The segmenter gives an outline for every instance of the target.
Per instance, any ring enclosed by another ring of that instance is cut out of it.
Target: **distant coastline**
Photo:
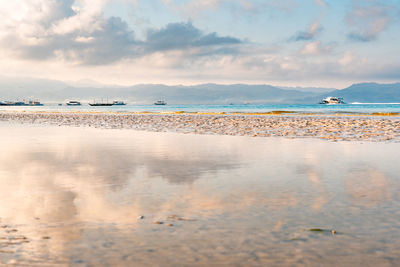
[[[60,81],[33,79],[6,80],[0,78],[0,101],[14,101],[25,98],[37,99],[44,103],[64,103],[71,99],[86,103],[100,98],[116,100],[123,100],[131,104],[152,104],[160,98],[169,104],[237,104],[312,104],[319,103],[322,99],[330,96],[343,98],[346,103],[400,103],[400,83],[383,84],[377,83],[358,83],[342,89],[315,87],[288,87],[265,84],[219,84],[209,83],[193,85],[138,84],[129,86],[118,86],[100,85],[79,87]]]

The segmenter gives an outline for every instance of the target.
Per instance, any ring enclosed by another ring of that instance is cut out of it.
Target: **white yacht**
[[[68,101],[66,104],[69,106],[79,106],[82,104],[78,101]]]
[[[328,97],[324,99],[318,104],[345,104],[343,100],[343,98],[335,97]]]

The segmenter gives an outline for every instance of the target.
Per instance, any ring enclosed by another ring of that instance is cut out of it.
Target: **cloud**
[[[262,14],[266,11],[283,11],[287,13],[292,11],[297,5],[294,0],[160,0],[163,4],[178,13],[186,19],[190,19],[197,18],[210,12],[217,12],[222,10],[231,12],[235,14],[245,15],[251,16],[255,14]]]
[[[42,37],[38,37],[42,40],[36,43],[27,43],[21,38],[17,36],[8,36],[14,39],[14,51],[23,59],[44,60],[54,58],[87,64],[104,64],[116,61],[134,55],[137,42],[134,37],[134,32],[130,30],[127,24],[119,18],[112,17],[107,19],[101,19],[98,23],[99,28],[93,31],[77,30],[63,34],[55,34],[49,33]]]
[[[239,44],[243,42],[239,39],[227,36],[228,37],[221,37],[217,35],[217,33],[204,34],[203,32],[196,28],[190,23],[172,23],[163,28],[158,30],[154,29],[149,30],[147,35],[147,39],[145,44],[147,49],[151,51],[158,51],[179,49],[183,49],[191,47],[199,47],[221,45],[226,45]]]
[[[330,43],[329,39],[346,30],[340,27],[322,36],[322,31],[332,30],[332,22],[320,16],[298,32],[289,33],[292,37],[283,41],[280,35],[287,26],[278,25],[274,29],[273,19],[279,19],[285,11],[296,12],[296,4],[305,7],[297,1],[259,0],[218,0],[204,1],[182,0],[162,0],[166,5],[160,9],[169,13],[161,18],[153,19],[154,14],[145,9],[157,3],[143,5],[144,1],[124,0],[15,0],[0,3],[0,55],[3,59],[0,70],[5,75],[14,76],[25,75],[33,77],[76,80],[89,78],[106,83],[121,84],[143,83],[156,81],[167,84],[208,82],[225,83],[237,82],[286,84],[291,81],[298,82],[318,79],[322,81],[333,80],[336,84],[340,79],[348,81],[359,77],[370,80],[371,75],[378,78],[389,73],[393,79],[398,78],[398,55],[379,46],[358,51],[352,43]],[[351,7],[345,21],[347,28],[351,40],[367,41],[376,39],[394,21],[395,10],[371,0],[362,2],[357,6]],[[209,15],[221,15],[223,20],[234,18],[235,27],[232,31],[244,35],[246,27],[253,31],[250,35],[260,34],[255,43],[217,32],[204,19]],[[118,16],[119,8],[125,7],[129,3],[137,3],[129,7],[156,22],[158,27],[138,25],[130,18],[125,20]],[[189,13],[183,15],[183,7],[193,6],[193,13],[204,12],[205,17],[197,21],[188,19]],[[312,0],[310,6],[320,12],[326,3],[333,7],[333,2]],[[271,14],[271,20],[265,18],[265,28],[249,19],[260,15],[264,18]],[[117,1],[117,5],[110,5],[108,1]],[[278,31],[277,35],[269,34],[271,30]],[[111,13],[107,8],[115,8]],[[173,18],[176,23],[169,23]],[[160,21],[168,21],[160,25]]]
[[[351,12],[347,14],[346,19],[346,23],[352,30],[348,35],[349,39],[357,41],[366,42],[372,41],[378,38],[379,34],[386,30],[390,23],[391,19],[390,15],[388,11],[388,7],[384,6],[365,6],[363,7],[354,7]]]
[[[325,54],[329,52],[333,49],[333,47],[328,45],[327,46],[323,46],[321,42],[322,41],[315,41],[313,42],[307,43],[301,51],[301,54],[304,55],[321,55]]]
[[[126,24],[120,18],[105,18],[102,13],[106,0],[84,0],[77,2],[70,0],[35,0],[31,1],[25,0],[17,0],[23,11],[19,13],[15,10],[6,15],[5,22],[0,23],[1,34],[0,41],[2,47],[12,51],[14,55],[24,59],[43,60],[54,58],[65,60],[73,60],[90,64],[112,61],[120,57],[134,40],[133,33]],[[11,7],[2,5],[1,9],[6,11]]]
[[[21,6],[26,7],[19,14],[12,5],[0,5],[0,13],[6,17],[0,24],[0,45],[17,57],[30,60],[43,60],[56,59],[63,62],[91,65],[99,65],[108,64],[122,60],[137,58],[150,53],[191,48],[202,48],[201,54],[197,52],[196,56],[203,56],[217,53],[233,51],[229,46],[242,43],[239,39],[228,36],[220,36],[215,32],[207,34],[195,27],[190,23],[172,23],[161,29],[149,29],[145,40],[138,40],[135,36],[135,32],[125,21],[118,17],[107,17],[102,13],[107,0],[83,0],[76,3],[72,0],[16,0]],[[7,9],[15,10],[7,16]],[[222,46],[227,46],[224,50]]]
[[[320,22],[316,21],[310,25],[307,31],[302,31],[297,33],[297,34],[290,38],[290,40],[295,41],[304,41],[313,40],[323,29],[319,24],[319,23]]]
[[[344,55],[338,60],[338,63],[343,66],[350,66],[356,62],[358,58],[357,57],[355,54],[349,51],[346,51]]]
[[[256,1],[248,0],[237,0],[240,10],[251,14],[258,13],[265,11],[267,9],[273,9],[287,12],[291,12],[296,6],[296,5],[295,1],[291,0],[267,0],[269,1],[261,0],[254,0]]]
[[[227,0],[197,0],[195,1],[191,1],[190,4],[193,8],[197,8],[204,9],[212,8],[213,9],[218,7],[223,2]]]

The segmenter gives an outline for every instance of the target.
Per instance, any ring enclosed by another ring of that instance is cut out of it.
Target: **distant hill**
[[[323,98],[330,96],[343,97],[346,103],[358,102],[375,103],[381,103],[400,102],[400,83],[390,84],[364,83],[356,84],[341,90],[325,88],[279,87],[268,85],[255,85],[241,84],[223,85],[210,83],[190,86],[179,85],[171,86],[160,84],[140,84],[126,87],[110,85],[103,85],[90,81],[82,81],[71,84],[64,82],[52,80],[27,78],[13,78],[0,76],[0,101],[9,100],[37,99],[43,102],[64,102],[70,100],[75,100],[86,102],[102,99],[111,101],[116,100],[123,100],[133,104],[151,104],[157,100],[163,100],[170,104],[240,104],[244,103],[255,104],[292,104],[299,103],[310,104],[317,103]]]
[[[101,87],[97,84],[95,88],[90,86],[75,87],[63,82],[50,80],[26,78],[22,79],[16,79],[0,77],[0,101],[7,100],[37,99],[43,102],[64,102],[68,100],[90,101],[103,99],[116,100],[124,100],[130,103],[141,104],[151,104],[157,100],[164,100],[170,104],[228,104],[232,103],[236,104],[249,103],[294,103],[299,99],[312,97],[316,93],[282,89],[269,85],[257,85],[235,84],[231,85],[203,84],[191,86],[175,85],[177,86],[169,86],[161,84],[142,84],[126,87],[115,86]]]
[[[194,104],[198,103],[203,104],[227,104],[232,103],[236,104],[249,103],[294,103],[298,98],[310,97],[314,95],[314,93],[308,92],[302,92],[294,90],[286,90],[268,85],[251,85],[239,84],[229,85],[207,84],[200,84],[202,85],[188,86],[142,85],[138,85],[128,88],[129,94],[141,102],[148,102],[152,103],[155,99],[162,99],[172,104],[174,103],[181,104],[179,103]]]
[[[358,84],[354,84],[347,88],[340,90],[335,90],[328,93],[321,94],[320,96],[315,98],[315,100],[325,98],[323,97],[332,96],[343,97],[346,103],[358,102],[365,103],[400,103],[400,83],[389,84],[367,83],[360,83]]]
[[[327,92],[330,92],[338,89],[335,88],[331,88],[315,87],[303,87],[295,86],[297,87],[279,86],[275,86],[278,88],[286,90],[293,90],[305,92],[311,92],[319,94]]]

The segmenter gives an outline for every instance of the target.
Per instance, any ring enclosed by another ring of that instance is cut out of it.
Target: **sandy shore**
[[[64,126],[85,126],[109,129],[131,129],[158,132],[174,132],[204,134],[233,135],[268,137],[272,136],[296,138],[312,137],[335,141],[339,140],[352,141],[400,141],[400,119],[396,117],[368,116],[338,116],[300,115],[265,115],[261,116],[251,115],[199,115],[177,114],[126,114],[58,113],[0,112],[0,121],[5,121],[19,123],[33,123]]]

